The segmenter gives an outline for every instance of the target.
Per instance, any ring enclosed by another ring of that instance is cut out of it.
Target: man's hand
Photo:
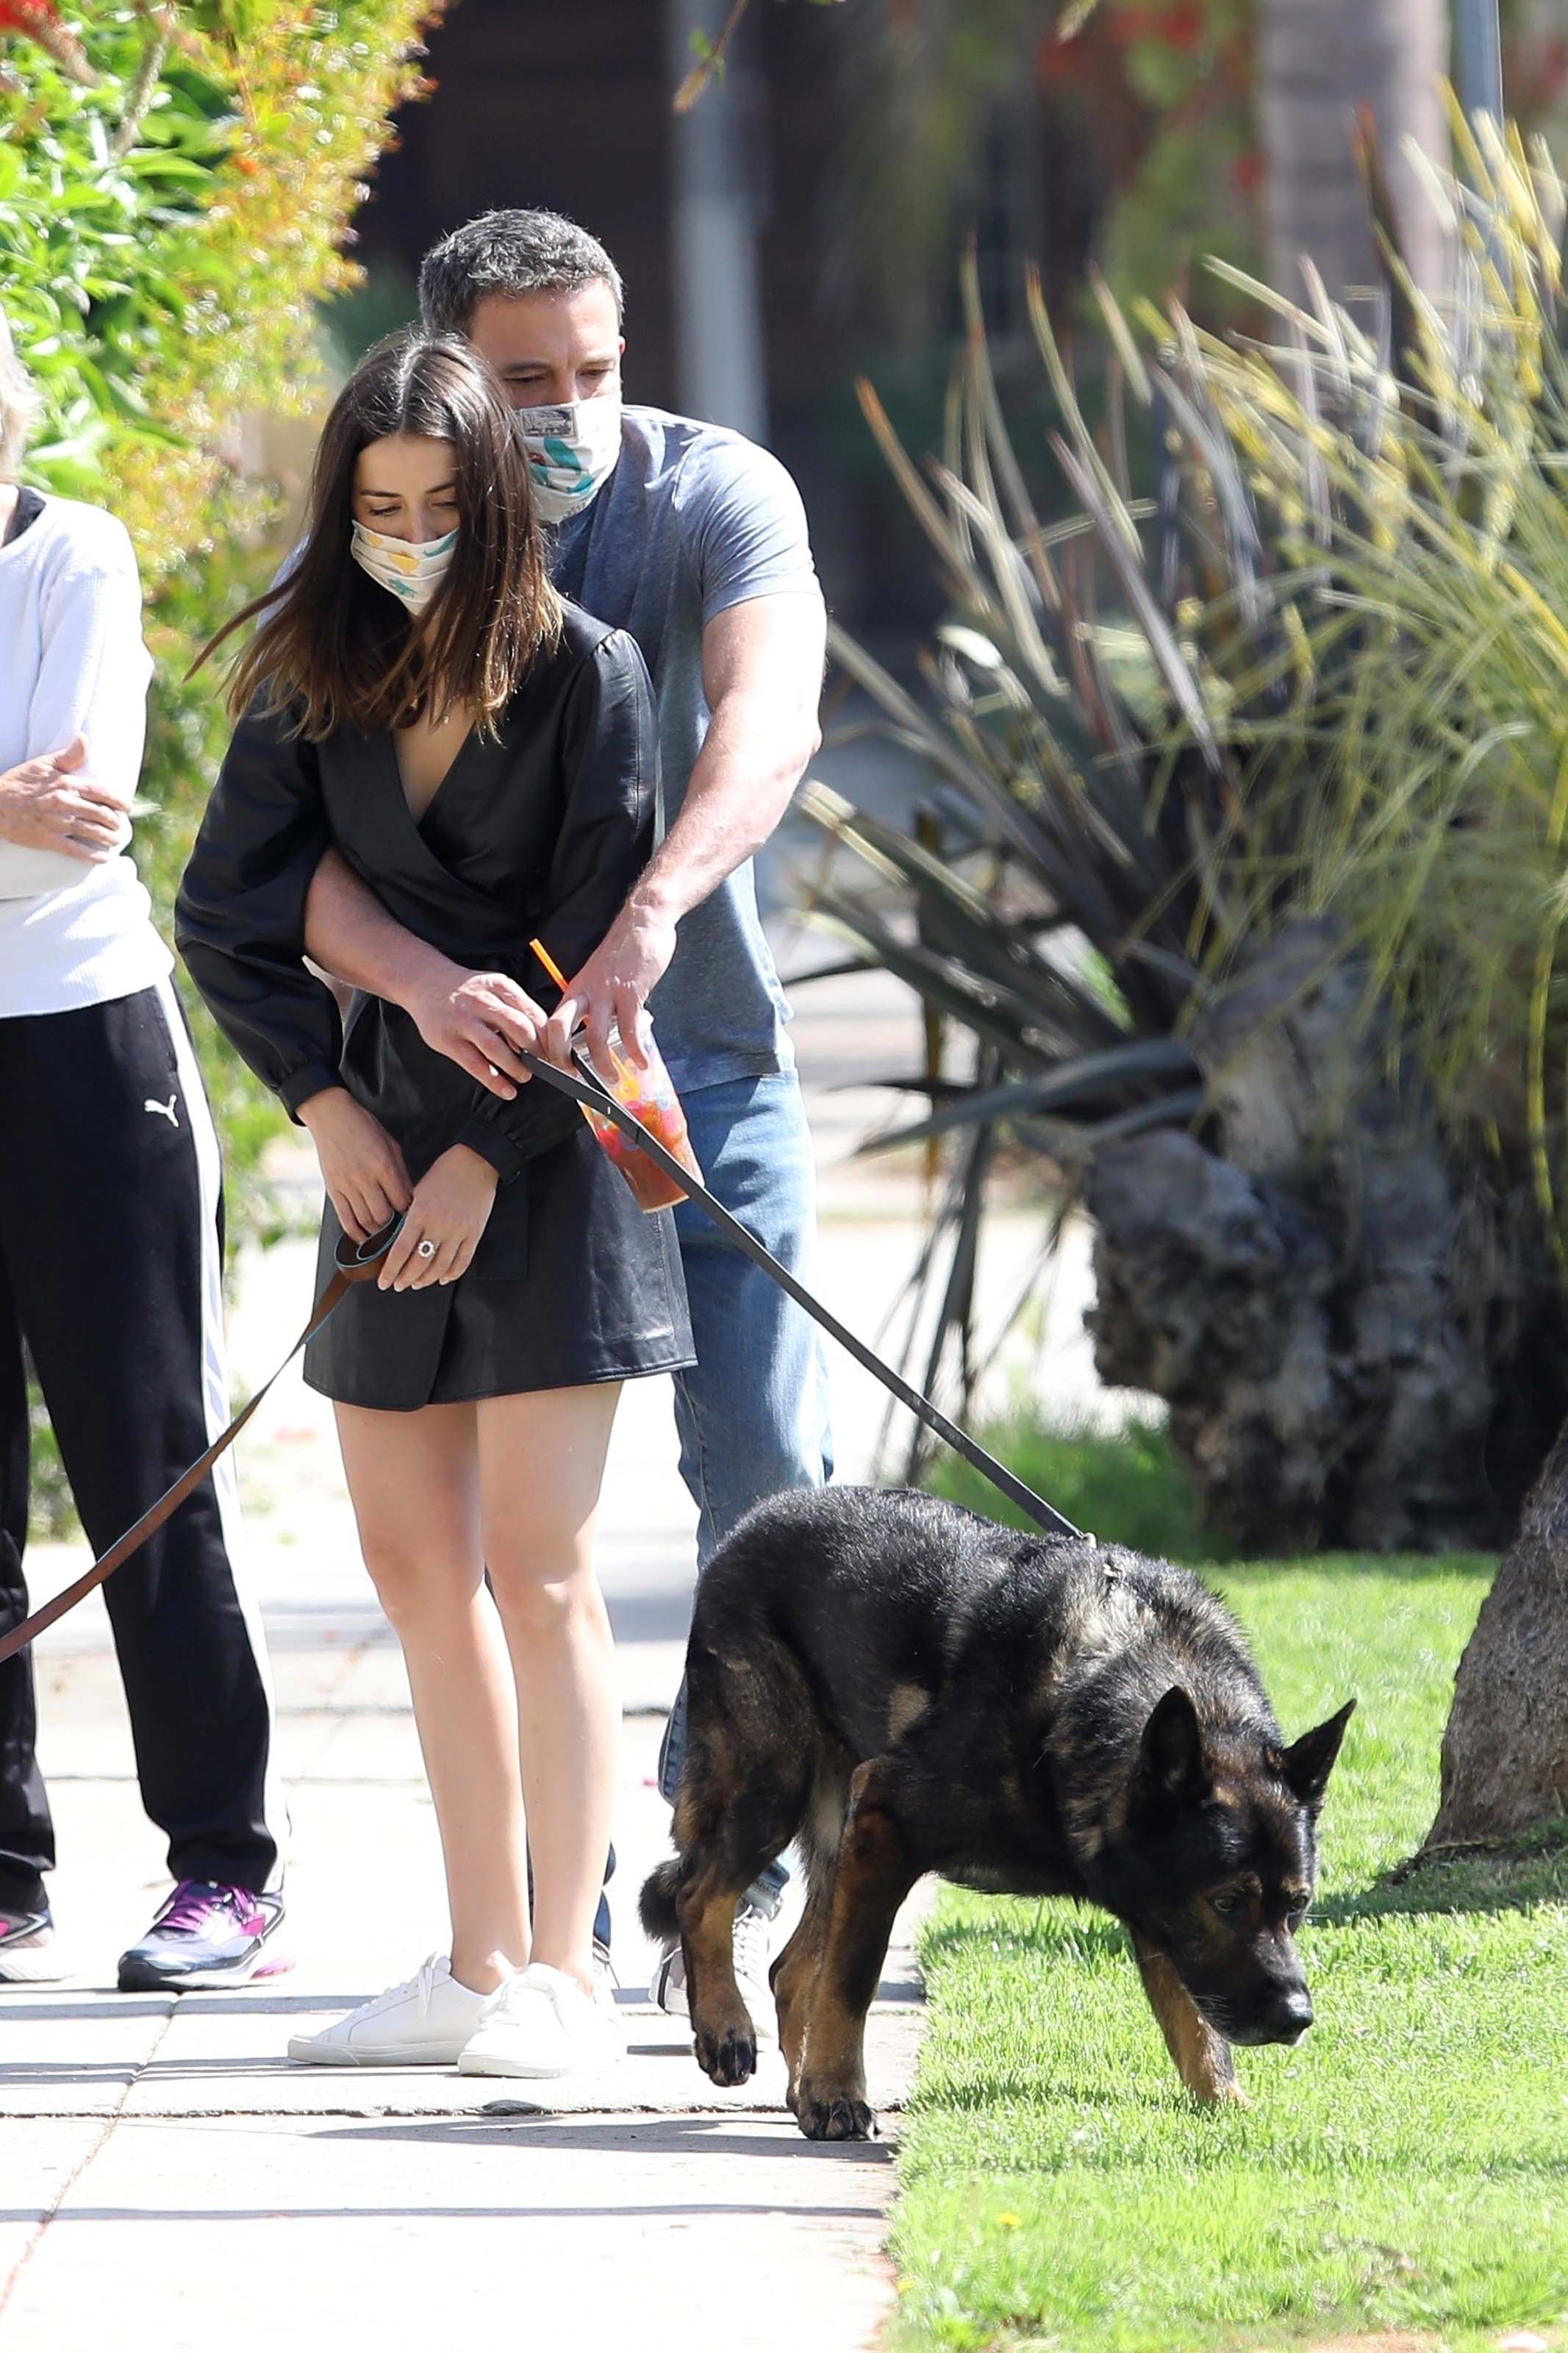
[[[86,739],[79,733],[61,750],[29,760],[0,775],[0,838],[20,847],[63,855],[88,864],[102,864],[118,854],[130,832],[123,805],[106,788],[80,772],[87,759]]]
[[[580,1020],[585,1024],[591,1058],[602,1071],[611,1068],[606,1036],[613,1021],[617,1028],[626,1058],[640,1068],[647,1068],[643,1016],[647,998],[668,968],[676,945],[676,923],[657,907],[640,902],[635,892],[594,955],[572,980],[545,1032],[542,1050],[558,1066],[569,1067],[571,1038]]]
[[[453,1060],[497,1098],[510,1102],[529,1075],[519,1057],[519,1049],[532,1050],[541,1039],[546,1019],[542,1010],[516,982],[501,973],[477,972],[453,960],[396,923],[335,849],[328,849],[310,881],[306,907],[306,949],[324,973],[401,1008],[414,1020],[426,1045]]]
[[[513,979],[494,972],[464,973],[454,965],[446,975],[405,989],[400,999],[427,1047],[448,1057],[500,1100],[510,1101],[531,1076],[520,1059],[520,1050],[543,1053],[546,1014]]]
[[[324,1185],[345,1233],[354,1241],[364,1241],[410,1205],[414,1194],[400,1148],[374,1115],[358,1103],[346,1088],[332,1085],[308,1098],[299,1108],[299,1117],[312,1136]]]

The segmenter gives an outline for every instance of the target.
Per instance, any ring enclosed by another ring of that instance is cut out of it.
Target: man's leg
[[[699,1510],[698,1558],[700,1570],[750,1508],[775,1493],[826,1483],[832,1471],[826,1375],[816,1328],[801,1309],[721,1234],[700,1208],[688,1202],[675,1211],[698,1364],[674,1377],[682,1475]],[[791,1271],[809,1284],[816,1240],[815,1166],[810,1134],[795,1073],[786,1071],[694,1091],[683,1099],[691,1139],[709,1189]],[[737,1921],[737,1969],[765,1990],[765,1924],[775,1913],[787,1872],[777,1862],[762,1873]],[[686,1694],[683,1683],[671,1711],[659,1759],[660,1793],[673,1802],[685,1746]],[[658,2000],[679,2009],[677,1955],[666,1957],[655,1979]],[[748,2002],[758,2022],[772,2015],[772,2000]]]
[[[681,1473],[699,1510],[699,1570],[753,1504],[782,1491],[826,1483],[832,1470],[826,1376],[816,1326],[764,1271],[734,1247],[699,1207],[688,1202],[675,1211],[698,1362],[674,1377]],[[695,1091],[684,1100],[691,1140],[710,1191],[800,1280],[811,1282],[816,1242],[815,1162],[797,1078],[787,1071]],[[685,1737],[685,1685],[673,1706],[658,1765],[660,1791],[673,1802]]]
[[[762,1271],[731,1244],[699,1207],[688,1202],[675,1211],[698,1363],[674,1377],[682,1475],[699,1509],[698,1557],[701,1567],[753,1504],[781,1491],[825,1483],[832,1471],[826,1377],[817,1327]],[[798,1280],[811,1283],[816,1236],[815,1168],[810,1134],[795,1073],[784,1071],[696,1091],[684,1100],[689,1132],[710,1190]]]
[[[38,1141],[28,1185],[6,1187],[26,1250],[12,1258],[13,1285],[85,1530],[96,1552],[105,1549],[217,1434],[227,1419],[221,1270],[221,1205],[216,1143],[191,1045],[169,983],[111,1004],[25,1019],[26,1113]],[[238,1509],[230,1456],[172,1520],[104,1588],[131,1715],[142,1802],[169,1839],[169,1865],[176,1881],[236,1892],[200,1932],[184,1912],[170,1924],[173,1958],[195,1959],[197,1944],[224,1947],[211,1969],[223,1975],[228,1949],[263,1943],[281,1906],[240,1900],[277,1888],[281,1866],[282,1798],[272,1774],[270,1693],[258,1616],[237,1583]]]

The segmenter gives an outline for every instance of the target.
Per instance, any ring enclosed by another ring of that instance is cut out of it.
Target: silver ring
[[[416,1252],[421,1258],[428,1260],[437,1254],[437,1244],[429,1239],[424,1239],[416,1245]]]

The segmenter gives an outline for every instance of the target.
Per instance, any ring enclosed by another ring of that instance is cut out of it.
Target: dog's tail
[[[681,1868],[679,1859],[672,1858],[658,1866],[645,1882],[639,1898],[639,1915],[645,1933],[652,1940],[667,1944],[679,1934],[676,1899]]]

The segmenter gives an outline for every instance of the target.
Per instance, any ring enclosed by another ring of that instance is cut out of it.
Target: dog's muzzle
[[[1300,2043],[1314,2022],[1313,2004],[1305,1985],[1284,1989],[1240,2014],[1222,2004],[1205,2002],[1194,1997],[1195,2005],[1209,2024],[1232,2043],[1245,2047],[1278,2043],[1290,2048]]]

